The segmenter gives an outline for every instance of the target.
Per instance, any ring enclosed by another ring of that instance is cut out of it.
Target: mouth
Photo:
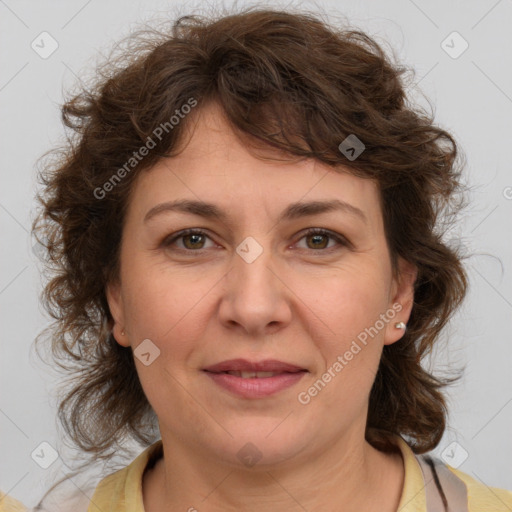
[[[266,360],[258,362],[249,361],[244,359],[230,359],[204,368],[205,371],[216,373],[228,373],[232,374],[241,373],[260,373],[258,374],[271,373],[277,374],[286,373],[292,373],[302,371],[307,371],[306,369],[296,365],[276,360]]]
[[[296,373],[294,372],[274,372],[264,371],[260,372],[250,371],[227,371],[219,373],[226,373],[224,374],[232,375],[246,379],[249,378],[265,378],[272,377],[286,373]]]
[[[208,367],[203,370],[212,381],[223,389],[239,397],[248,398],[262,398],[273,395],[294,385],[309,371],[303,367],[275,360],[267,360],[259,362],[253,362],[242,359],[233,359],[235,360],[224,361]]]

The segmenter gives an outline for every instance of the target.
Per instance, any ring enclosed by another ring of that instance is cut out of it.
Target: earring
[[[126,335],[125,334],[124,328],[121,333],[122,336]]]
[[[406,324],[403,322],[398,322],[396,323],[395,324],[395,328],[400,329],[404,329],[405,331],[406,327]]]

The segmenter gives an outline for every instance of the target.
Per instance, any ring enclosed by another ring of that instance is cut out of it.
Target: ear
[[[108,282],[106,289],[106,296],[110,311],[114,321],[113,329],[112,330],[114,337],[119,344],[126,347],[130,346],[128,337],[124,331],[125,322],[124,313],[124,306],[122,298],[121,287],[120,282]]]
[[[397,274],[393,279],[391,290],[389,308],[396,313],[391,321],[387,324],[384,339],[384,344],[389,345],[397,341],[403,337],[405,330],[395,327],[397,323],[402,322],[407,325],[412,309],[414,301],[414,286],[417,276],[417,269],[415,265],[399,257],[398,264]]]

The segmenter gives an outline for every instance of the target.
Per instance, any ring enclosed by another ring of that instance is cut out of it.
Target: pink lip
[[[213,365],[204,369],[205,373],[218,385],[227,390],[239,396],[246,398],[262,398],[276,393],[294,385],[302,378],[307,371],[300,367],[279,361],[273,360],[267,360],[259,362],[252,362],[242,359],[234,359]],[[244,371],[267,372],[274,372],[279,374],[271,377],[255,378],[244,378],[224,373],[228,371]]]
[[[227,360],[205,368],[206,371],[217,373],[229,371],[245,371],[268,372],[297,372],[305,369],[304,368],[277,360],[266,360],[258,362],[253,362],[243,359],[234,359],[230,360]]]

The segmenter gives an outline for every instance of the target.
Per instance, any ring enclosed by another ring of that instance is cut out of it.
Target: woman
[[[107,458],[128,435],[148,446],[131,464],[101,480],[87,510],[120,511],[340,510],[353,511],[511,510],[512,493],[487,487],[465,474],[421,454],[434,449],[444,433],[446,412],[442,389],[446,383],[423,370],[421,361],[466,293],[466,278],[458,253],[443,243],[439,220],[455,205],[460,186],[454,138],[407,102],[401,79],[402,69],[392,64],[374,41],[361,32],[335,30],[311,15],[265,10],[252,10],[211,21],[187,16],[177,22],[171,34],[152,35],[115,65],[109,62],[95,88],[68,101],[63,108],[64,121],[78,134],[59,162],[47,168],[42,196],[43,212],[36,227],[44,234],[55,274],[46,289],[46,302],[57,319],[53,333],[54,358],[79,376],[60,406],[60,419],[76,445],[89,454]]]

